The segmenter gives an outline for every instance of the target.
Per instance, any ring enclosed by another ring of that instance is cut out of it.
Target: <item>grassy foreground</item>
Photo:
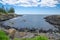
[[[36,36],[32,38],[14,38],[14,40],[47,40],[49,39],[45,36]],[[10,39],[6,34],[4,31],[0,30],[0,40],[10,40]]]
[[[21,39],[16,38],[13,40],[48,40],[48,38],[44,36],[36,36],[33,38],[19,38]]]
[[[9,40],[9,38],[4,31],[0,30],[0,40]]]

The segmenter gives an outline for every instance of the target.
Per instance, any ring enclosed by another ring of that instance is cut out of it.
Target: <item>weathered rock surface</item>
[[[58,32],[60,32],[60,15],[53,15],[45,17],[45,20],[49,23],[53,25],[54,27],[58,28]]]
[[[9,14],[0,13],[0,22],[3,21],[11,19],[18,16],[22,16],[23,15],[18,15],[14,13],[7,13]]]
[[[20,31],[13,29],[15,28],[10,28],[12,29],[4,30],[9,37],[14,38],[14,37],[17,38],[31,38],[35,36],[35,34],[34,33],[26,32],[18,32]]]
[[[45,20],[51,24],[56,25],[60,25],[60,15],[53,15],[45,17]]]

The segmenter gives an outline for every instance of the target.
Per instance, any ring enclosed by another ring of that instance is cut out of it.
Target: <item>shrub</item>
[[[33,40],[48,40],[48,38],[44,36],[37,36],[33,38],[31,39]]]
[[[0,30],[0,40],[9,40],[9,38],[5,33],[4,31]]]

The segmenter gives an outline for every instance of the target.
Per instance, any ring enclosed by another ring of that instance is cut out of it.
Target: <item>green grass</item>
[[[0,40],[9,40],[9,38],[4,31],[0,30]]]
[[[13,40],[48,40],[48,38],[44,36],[36,36],[33,38],[19,38],[21,39],[16,38]]]
[[[49,39],[45,36],[36,36],[33,38],[14,38],[14,40],[47,40]],[[9,40],[9,38],[4,31],[0,30],[0,40]]]

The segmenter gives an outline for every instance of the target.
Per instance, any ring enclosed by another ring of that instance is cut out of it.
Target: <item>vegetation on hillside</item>
[[[18,16],[15,14],[14,15],[15,11],[13,7],[8,8],[8,11],[7,8],[4,7],[6,6],[2,6],[1,8],[0,6],[0,21],[3,21],[13,18]]]
[[[13,7],[10,7],[9,10],[7,10],[3,7],[5,6],[1,7],[0,8],[0,13],[14,13],[15,11]]]
[[[7,13],[5,9],[4,8],[0,8],[0,13]]]
[[[8,13],[14,13],[15,12],[13,7],[11,7],[8,11]]]

